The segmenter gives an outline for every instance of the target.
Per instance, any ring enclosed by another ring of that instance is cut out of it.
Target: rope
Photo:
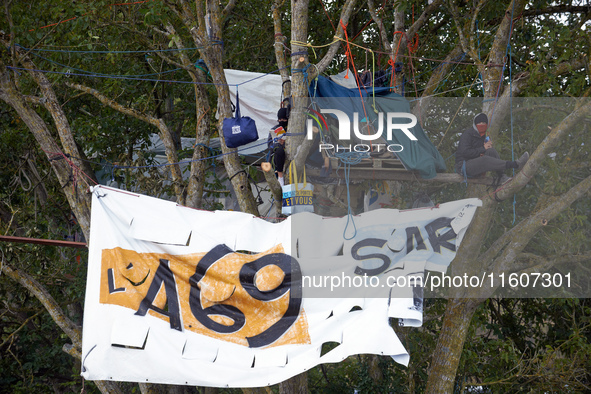
[[[474,66],[474,63],[462,62],[461,61],[432,59],[413,56],[415,60],[424,60],[428,61],[439,62],[443,64],[456,64],[456,68],[460,65],[469,65]],[[310,47],[311,48],[321,48],[329,46],[339,41],[345,42],[345,39],[334,36],[333,41],[328,44],[322,45],[313,45],[309,43],[298,41],[291,41],[294,45]],[[372,56],[384,54],[390,54],[385,52],[376,51],[351,42],[348,43],[351,45],[357,47],[365,51],[372,52]],[[421,76],[431,72],[442,64],[439,64],[415,76],[413,80],[417,79]],[[392,71],[394,72],[395,63],[389,58],[388,64],[392,66]],[[463,87],[459,88],[451,89],[441,93],[441,94],[464,88]],[[453,59],[464,58],[466,54],[463,54]],[[391,77],[390,79],[391,83],[391,88],[396,88],[397,86],[392,86],[392,79],[396,79]],[[395,55],[398,57],[409,57],[402,55]],[[415,90],[419,92],[426,89]],[[490,64],[487,66],[495,66]],[[403,86],[403,84],[398,86]]]
[[[515,160],[514,149],[514,139],[513,116],[513,112],[512,99],[513,95],[512,86],[512,55],[511,38],[511,34],[510,34],[507,45],[507,49],[509,53],[508,59],[509,63],[509,74],[510,104],[510,119],[511,141],[511,160],[514,161]],[[512,205],[513,209],[513,220],[512,224],[514,225],[516,221],[516,196],[514,193],[513,197],[513,201]],[[510,29],[512,34],[514,20],[513,18],[515,3],[514,1],[512,6],[511,21],[511,25]],[[515,170],[513,167],[512,172],[513,178],[515,175]]]
[[[345,240],[349,240],[353,239],[356,235],[357,231],[351,206],[350,201],[350,166],[358,164],[365,158],[370,158],[369,153],[363,152],[335,152],[335,156],[339,159],[339,169],[342,163],[344,169],[344,173],[347,195],[347,221],[343,233],[343,237]],[[353,226],[354,232],[350,238],[347,238],[346,233],[350,222]]]
[[[106,74],[93,72],[73,67],[57,62],[34,53],[31,53],[35,56],[39,58],[54,64],[73,70],[89,74],[90,75],[99,75],[107,77],[118,77],[117,75],[111,74]],[[165,74],[170,73],[181,70],[181,68],[177,68],[172,70],[155,73],[148,74],[130,75],[126,75],[126,77],[130,77],[137,78]],[[66,74],[72,75],[70,72]]]
[[[451,63],[461,65],[468,65],[473,66],[476,64],[473,62],[453,61],[449,61],[444,59],[437,59],[425,57],[412,56],[415,60],[427,61],[443,63]],[[334,44],[336,42],[345,40],[341,38],[334,36],[332,41],[330,43],[321,45],[312,45],[311,43],[292,40],[291,43],[296,45],[308,47],[317,49],[320,48],[324,48]],[[485,64],[486,67],[503,67],[503,64],[487,63],[489,64]],[[390,52],[374,50],[375,53],[379,55],[390,55]],[[350,42],[350,46],[351,45],[358,47],[365,50],[369,50],[369,48],[364,47],[360,45]],[[398,57],[408,58],[410,56],[399,54]]]
[[[55,155],[49,159],[51,160],[62,159],[62,158],[69,157],[92,164],[103,167],[110,167],[112,174],[114,169],[136,169],[159,168],[170,166],[202,161],[212,159],[216,159],[231,154],[240,152],[242,150],[248,149],[267,144],[267,141],[263,141],[259,143],[245,148],[236,149],[236,152],[233,151],[204,158],[178,161],[174,163],[166,163],[151,165],[131,166],[125,166],[109,163],[107,164],[67,155],[60,152],[46,152],[46,153]],[[307,133],[284,133],[285,136],[305,135]],[[197,144],[194,146],[202,146],[206,147],[212,151],[214,151],[214,149],[203,144]],[[72,161],[68,161],[69,165]],[[72,162],[71,166],[75,166]]]
[[[70,160],[70,158],[74,158],[68,154],[64,154],[63,152],[53,152],[42,150],[48,155],[52,155],[54,156],[49,158],[50,163],[51,161],[64,159],[68,165],[69,165],[73,172],[72,177],[73,175],[72,183],[73,181],[73,190],[76,191],[75,186],[76,188],[77,182],[77,177],[80,173],[90,180],[92,183],[97,184],[92,178],[83,171]],[[88,187],[89,185],[87,181],[82,178]],[[89,161],[78,158],[75,159],[82,161]]]
[[[347,29],[347,25],[340,21],[342,27],[346,38],[342,41],[345,41],[347,48],[346,56],[351,62],[353,66],[353,70],[356,81],[359,81],[357,71],[351,51],[350,45],[358,46],[349,42],[348,38]],[[358,82],[358,89],[366,121],[369,123],[369,119],[365,105],[365,101],[363,99],[363,95],[361,89]],[[364,90],[367,92],[364,85]],[[348,78],[346,74],[345,78]],[[375,103],[374,108],[375,110]],[[375,100],[375,94],[374,97]]]
[[[237,84],[226,84],[207,82],[200,82],[188,81],[172,80],[152,79],[138,78],[134,77],[94,74],[83,74],[67,72],[63,72],[35,69],[8,66],[5,68],[18,72],[17,70],[24,71],[31,71],[44,73],[55,74],[70,76],[76,76],[89,77],[104,78],[128,80],[144,81],[166,83],[176,83],[185,84],[202,85],[225,86],[232,86],[237,87],[251,82],[271,74],[275,73],[290,67],[288,66],[272,71],[251,79]]]
[[[144,53],[167,52],[175,52],[197,50],[207,48],[204,46],[200,47],[178,48],[161,49],[143,50],[116,51],[110,50],[65,50],[37,48],[26,48],[17,44],[15,45],[27,51],[38,52],[46,52],[69,53],[98,54],[132,54],[137,53],[139,54]],[[212,45],[223,45],[223,41],[219,40],[212,41]]]
[[[306,83],[307,86],[308,82],[308,77],[309,75],[307,71],[311,66],[311,65],[309,62],[304,68],[300,69],[292,69],[292,73],[300,72],[303,74],[304,80]]]
[[[236,176],[241,173],[243,173],[248,176],[248,175],[244,169],[241,169],[239,170],[227,179],[229,179],[229,181],[233,181],[231,180]]]
[[[302,56],[307,56],[308,54],[307,50],[301,50],[303,51],[299,51],[291,53],[291,55],[292,57],[297,56],[304,55]]]
[[[441,86],[447,82],[448,78],[447,75],[444,79],[438,82],[437,86],[434,90],[435,93],[439,88]],[[459,66],[459,64],[455,64],[455,65],[451,71],[447,74],[448,76],[454,73],[455,71]],[[465,53],[463,53],[454,58],[455,59],[459,59],[457,58],[464,59],[465,57]],[[431,70],[432,71],[448,63],[443,63],[438,65]],[[449,62],[449,64],[454,64],[451,62]],[[419,76],[421,75],[420,73]]]

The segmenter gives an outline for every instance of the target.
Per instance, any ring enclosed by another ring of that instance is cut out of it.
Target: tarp
[[[422,287],[426,269],[444,272],[453,258],[480,201],[473,199],[445,203],[433,208],[405,211],[379,209],[351,218],[325,218],[311,213],[297,214],[280,223],[270,223],[245,213],[225,211],[208,212],[182,207],[172,202],[101,186],[93,187],[88,272],[83,328],[82,377],[91,380],[111,380],[223,387],[254,387],[275,384],[322,363],[339,362],[351,355],[367,353],[392,356],[397,362],[407,365],[410,357],[389,324],[389,318],[398,318],[401,325],[418,326],[422,323]],[[326,354],[320,353],[327,342],[337,346]]]
[[[251,143],[239,148],[240,154],[250,154],[259,152],[268,148],[266,143],[270,128],[277,124],[277,112],[281,105],[282,81],[281,76],[277,74],[267,74],[229,69],[224,70],[227,82],[230,86],[229,89],[231,101],[236,104],[236,92],[239,91],[241,115],[250,117],[255,120],[259,136],[259,140]]]
[[[366,116],[372,123],[377,124],[377,113],[410,113],[410,104],[405,98],[395,93],[391,92],[389,88],[360,88],[348,89],[320,75],[317,80],[312,82],[309,87],[309,93],[312,100],[318,107],[336,109],[349,114],[356,112],[360,114],[360,119]],[[428,179],[435,177],[437,172],[442,172],[446,170],[445,161],[426,135],[418,122],[410,131],[418,140],[410,143],[402,133],[393,133],[392,138],[387,141],[388,143],[401,144],[405,148],[396,154],[408,170],[418,171],[423,178]]]
[[[240,148],[240,153],[247,154],[257,153],[266,149],[267,147],[266,143],[269,131],[273,126],[277,124],[277,112],[281,105],[282,81],[281,76],[276,73],[267,74],[230,69],[225,69],[224,71],[229,88],[231,101],[236,104],[236,91],[240,93],[241,116],[248,116],[255,120],[259,137],[258,141],[248,144]],[[348,70],[346,70],[330,78],[340,81],[341,85],[356,86],[355,79],[352,72],[348,72],[350,79],[343,79]]]
[[[357,88],[357,83],[353,73],[349,70],[347,69],[335,75],[330,76],[330,80],[331,80],[339,85],[349,89],[353,88]]]

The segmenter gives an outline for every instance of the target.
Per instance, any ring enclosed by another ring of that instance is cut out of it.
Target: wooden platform
[[[388,158],[384,159],[380,158],[368,158],[366,159],[362,159],[360,163],[351,166],[351,169],[364,170],[372,170],[381,171],[385,170],[390,171],[407,171],[403,164],[399,159],[395,158]],[[339,159],[335,157],[330,157],[332,169],[338,168],[340,163]]]
[[[379,159],[381,158],[369,158],[362,160],[359,164],[351,165],[350,170],[349,178],[356,181],[363,180],[380,180],[407,181],[445,183],[460,183],[465,181],[464,177],[456,173],[438,173],[433,179],[422,179],[418,172],[406,170],[401,161],[395,158]],[[332,156],[331,160],[332,172],[326,179],[344,179],[344,169],[342,164],[339,169],[339,159]],[[480,177],[478,178],[468,178],[467,183],[492,185],[495,180],[491,177]],[[320,169],[307,169],[307,176],[320,177]]]

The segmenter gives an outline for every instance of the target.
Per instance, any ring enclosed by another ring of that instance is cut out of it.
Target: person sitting
[[[280,108],[277,114],[277,118],[278,124],[272,127],[269,133],[268,144],[270,151],[271,160],[275,170],[279,184],[283,186],[284,182],[283,174],[286,157],[284,144],[288,125],[288,108]]]
[[[517,161],[508,161],[500,159],[499,153],[494,149],[490,138],[485,135],[488,127],[488,116],[482,112],[474,116],[473,125],[462,133],[455,156],[455,171],[460,174],[466,177],[475,177],[482,176],[489,171],[495,171],[501,185],[512,179],[503,173],[507,169],[522,169],[529,158],[529,153],[525,152]]]

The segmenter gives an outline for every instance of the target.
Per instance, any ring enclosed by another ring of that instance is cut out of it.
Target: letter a
[[[169,317],[170,325],[172,329],[182,331],[179,303],[174,276],[169,266],[169,261],[164,259],[160,259],[160,264],[156,272],[153,280],[144,299],[141,302],[138,310],[134,315],[145,316],[149,309],[161,314]],[[168,307],[167,311],[152,304],[154,300],[160,291],[163,283],[166,295]]]

